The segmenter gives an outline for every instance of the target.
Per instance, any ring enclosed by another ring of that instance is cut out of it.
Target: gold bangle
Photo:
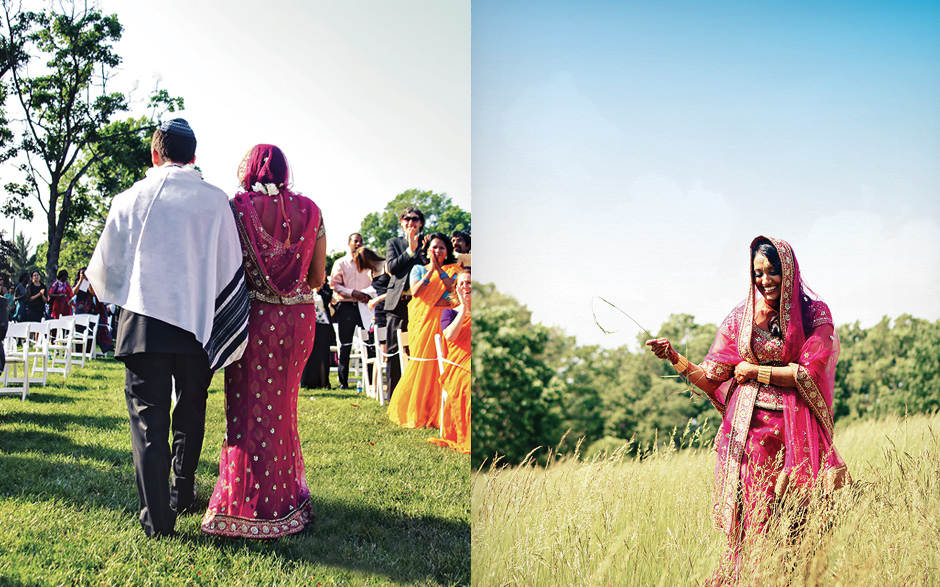
[[[689,361],[683,356],[679,353],[679,360],[673,365],[676,370],[680,375],[684,374],[689,365]]]
[[[758,369],[758,381],[763,384],[769,384],[771,379],[772,373],[772,367],[768,365],[761,365]]]

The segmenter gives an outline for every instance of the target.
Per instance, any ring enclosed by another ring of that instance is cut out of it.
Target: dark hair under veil
[[[238,170],[238,176],[241,187],[246,191],[255,191],[254,186],[258,184],[272,184],[278,188],[289,188],[290,172],[286,157],[278,147],[268,144],[258,144],[250,150],[241,163]]]
[[[765,237],[757,237],[751,245],[751,267],[756,255],[761,253],[771,264],[778,275],[782,275],[782,267],[780,257],[776,247],[771,240]],[[819,298],[805,283],[801,276],[799,283],[799,299],[804,336],[808,336],[813,327],[813,318],[811,308],[812,300]],[[779,337],[784,336],[775,321],[771,331],[773,335]]]
[[[244,191],[236,194],[233,203],[235,210],[243,214],[250,213],[249,206],[254,209],[262,226],[272,227],[269,236],[285,248],[293,250],[305,240],[316,242],[317,230],[321,221],[320,209],[314,203],[290,189],[290,167],[283,152],[274,145],[261,144],[253,146],[238,167],[238,178]],[[278,295],[293,291],[296,284],[295,277],[305,273],[292,267],[298,263],[307,268],[311,263],[305,247],[295,251],[294,255],[273,257],[260,240],[256,242],[252,236],[251,248],[255,249],[258,260],[271,278],[264,287],[273,287]],[[277,267],[266,265],[270,262],[277,262]],[[285,276],[283,283],[280,276]]]

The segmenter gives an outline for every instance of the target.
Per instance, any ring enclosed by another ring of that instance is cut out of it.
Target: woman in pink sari
[[[231,200],[244,257],[245,274],[250,297],[249,344],[242,358],[225,369],[225,383],[227,428],[220,459],[220,475],[202,523],[202,532],[232,537],[273,538],[300,532],[312,517],[297,425],[297,402],[301,373],[313,346],[316,316],[313,293],[323,283],[326,246],[321,211],[312,201],[290,190],[288,164],[282,152],[275,146],[261,144],[252,148],[239,167],[240,192]]]
[[[826,494],[852,482],[845,463],[833,444],[833,398],[835,369],[839,353],[839,342],[828,306],[816,298],[802,280],[797,260],[788,242],[759,236],[751,243],[751,275],[747,298],[720,324],[715,342],[702,363],[696,366],[674,350],[666,338],[647,341],[657,356],[668,360],[694,385],[703,390],[724,418],[715,441],[717,454],[714,514],[717,528],[728,536],[728,551],[714,578],[717,584],[735,580],[740,563],[740,549],[746,537],[762,532],[774,508],[785,500],[795,505],[805,505],[813,490]]]

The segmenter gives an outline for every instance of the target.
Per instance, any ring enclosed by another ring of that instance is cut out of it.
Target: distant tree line
[[[581,450],[587,454],[617,448],[632,440],[637,446],[647,446],[689,426],[709,439],[713,437],[720,417],[708,400],[695,394],[665,361],[657,360],[651,353],[631,352],[626,345],[616,349],[577,345],[575,340],[559,329],[532,323],[530,311],[516,299],[499,293],[492,284],[474,284],[473,343],[473,461],[475,468],[499,454],[505,463],[517,463],[537,447],[553,447],[567,453],[583,438]],[[904,315],[892,321],[887,318],[867,330],[857,324],[838,326],[842,354],[837,365],[835,411],[837,425],[852,420],[940,409],[940,320],[933,322]],[[681,352],[696,363],[704,359],[718,329],[714,324],[697,324],[691,314],[672,315],[653,336],[668,337]]]

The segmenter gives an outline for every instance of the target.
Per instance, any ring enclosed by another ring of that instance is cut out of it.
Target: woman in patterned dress
[[[759,237],[750,244],[751,276],[746,300],[735,308],[719,327],[715,342],[701,364],[695,366],[672,348],[667,338],[646,341],[657,357],[667,359],[694,385],[704,391],[723,418],[715,443],[717,454],[714,514],[717,527],[729,537],[727,553],[715,576],[715,583],[734,582],[740,563],[741,546],[746,537],[761,533],[775,508],[785,500],[797,506],[806,505],[812,490],[827,494],[851,482],[851,477],[833,442],[833,397],[835,368],[839,353],[839,342],[828,306],[816,298],[803,281],[792,247],[783,240]]]
[[[225,382],[227,430],[220,457],[220,475],[202,523],[202,532],[232,537],[273,538],[299,532],[312,518],[297,425],[297,402],[301,373],[313,346],[316,315],[313,292],[321,286],[325,273],[326,242],[320,210],[311,200],[290,190],[288,164],[282,152],[275,146],[261,144],[249,151],[238,170],[241,190],[232,201],[244,257],[245,274],[250,297],[249,344],[242,358],[225,369]]]

